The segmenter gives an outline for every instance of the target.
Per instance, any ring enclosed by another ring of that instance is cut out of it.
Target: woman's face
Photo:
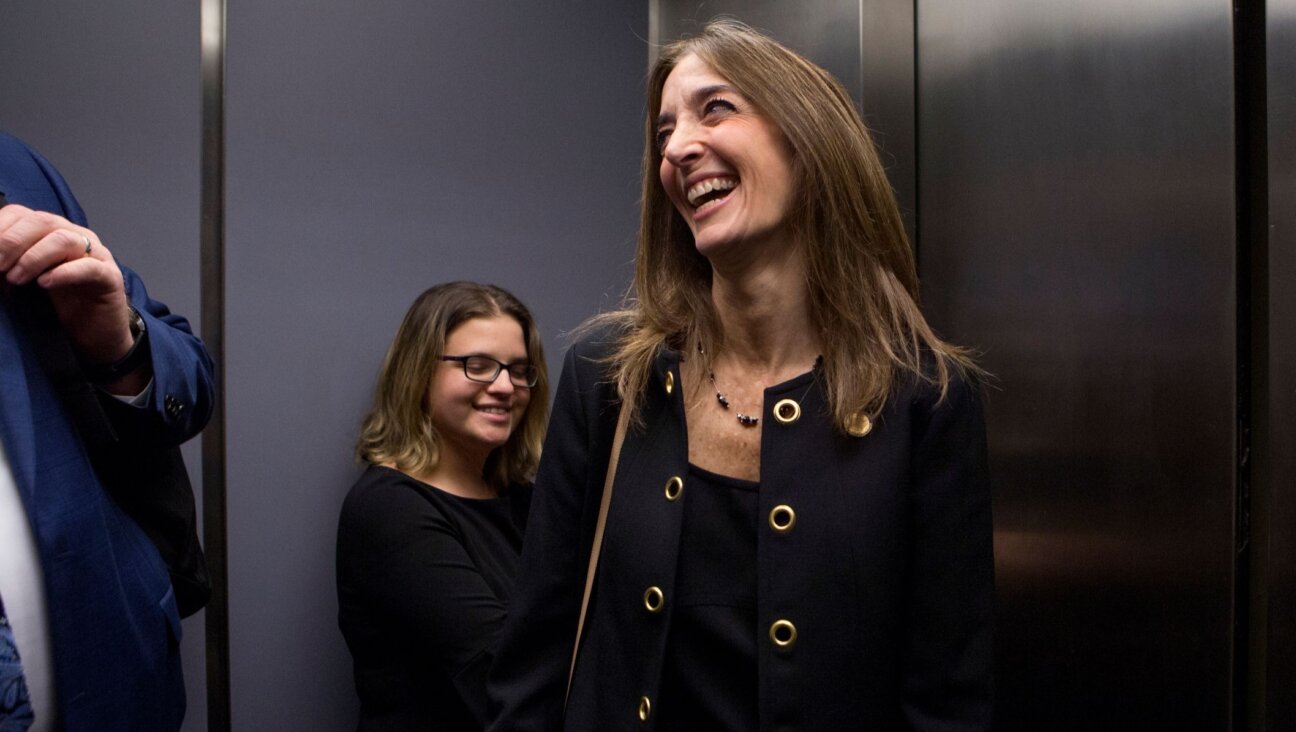
[[[512,384],[507,371],[503,369],[490,384],[467,379],[462,362],[440,361],[426,397],[433,424],[445,442],[445,451],[458,451],[466,458],[485,460],[490,451],[505,444],[513,431],[522,420],[530,400],[530,389]],[[467,319],[448,334],[444,351],[444,356],[485,356],[505,364],[528,363],[528,356],[521,325],[509,315]]]
[[[657,127],[657,140],[662,156],[659,173],[666,194],[691,229],[699,252],[711,259],[738,244],[782,243],[795,191],[790,147],[779,129],[757,111],[751,103],[696,55],[682,57],[664,83]]]

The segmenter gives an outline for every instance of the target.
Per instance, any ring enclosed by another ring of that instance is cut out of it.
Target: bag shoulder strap
[[[591,593],[603,542],[607,517],[613,490],[613,485],[621,451],[629,419],[629,411],[622,408],[619,413],[600,502],[600,506],[591,549],[570,665],[564,701],[564,707],[570,693],[574,670],[579,651]]]

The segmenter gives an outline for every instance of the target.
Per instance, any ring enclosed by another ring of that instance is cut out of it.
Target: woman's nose
[[[673,165],[678,166],[691,162],[701,155],[703,147],[696,126],[691,124],[679,124],[671,132],[662,152],[664,158]]]
[[[487,387],[487,391],[493,393],[503,393],[505,394],[513,392],[516,388],[512,381],[509,373],[507,369],[501,369],[494,380]]]

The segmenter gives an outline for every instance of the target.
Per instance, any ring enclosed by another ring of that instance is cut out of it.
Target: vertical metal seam
[[[865,28],[864,15],[865,11],[864,6],[865,0],[858,0],[857,5],[858,25],[857,29],[858,37],[858,80],[857,93],[855,97],[856,105],[859,109],[861,117],[863,117],[865,90],[864,32]]]
[[[656,64],[661,45],[660,30],[660,0],[649,0],[648,7],[648,43],[649,47],[648,58],[648,69],[651,70]]]
[[[915,260],[915,268],[921,282],[922,270],[920,239],[921,235],[922,196],[921,175],[921,95],[921,77],[919,37],[919,0],[913,0],[911,13],[912,39],[913,115],[912,143],[913,147],[913,238],[911,242]]]
[[[202,453],[203,523],[204,544],[213,584],[212,597],[205,616],[206,652],[207,729],[211,732],[227,732],[230,728],[230,688],[226,487],[225,354],[224,319],[224,199],[225,189],[224,146],[224,83],[226,32],[226,0],[202,0],[200,15],[202,104],[200,269],[201,273],[201,332],[215,365],[216,404],[210,421],[203,434]]]
[[[1265,402],[1268,358],[1267,315],[1268,206],[1265,0],[1235,0],[1233,24],[1236,241],[1236,487],[1234,581],[1233,585],[1232,730],[1265,729],[1267,616],[1265,604],[1267,549],[1267,486],[1256,460],[1263,460]]]

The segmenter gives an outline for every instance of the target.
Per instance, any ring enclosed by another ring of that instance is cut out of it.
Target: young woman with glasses
[[[481,730],[485,716],[485,679],[512,591],[547,414],[548,381],[540,338],[530,312],[515,296],[495,286],[455,281],[430,288],[417,299],[406,314],[379,374],[373,407],[363,423],[356,454],[369,465],[349,493],[342,508],[337,549],[339,624],[353,656],[356,688],[362,704],[358,729]]]

